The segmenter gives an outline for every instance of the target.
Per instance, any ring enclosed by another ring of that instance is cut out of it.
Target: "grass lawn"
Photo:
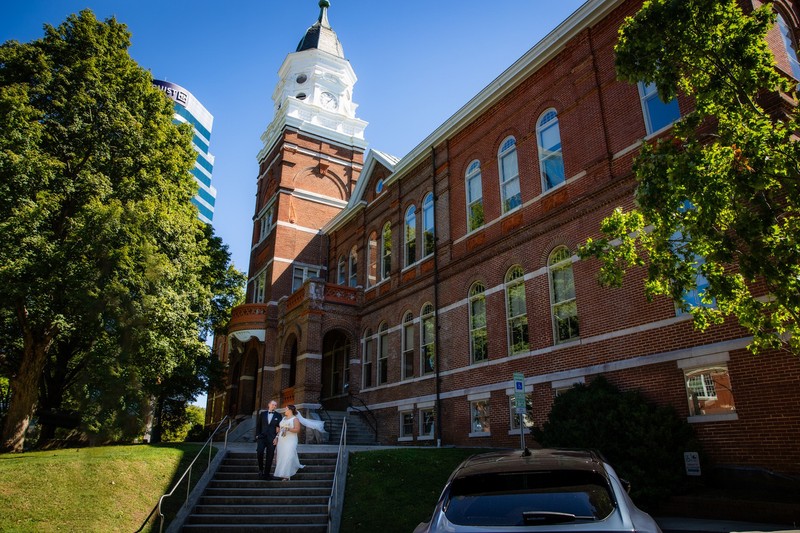
[[[80,448],[0,455],[0,532],[48,532],[52,531],[89,532],[134,532],[157,502],[160,496],[169,490],[200,449],[200,444],[178,444],[174,445],[141,445]],[[199,479],[208,464],[207,449],[196,463],[192,473],[193,484]],[[185,487],[183,483],[172,499],[176,501],[172,517],[185,498]]]
[[[489,450],[470,448],[448,448],[412,449],[408,448],[354,453],[350,457],[341,528],[342,533],[372,532],[389,533],[409,533],[421,522],[428,520],[449,476],[458,464],[471,455]]]

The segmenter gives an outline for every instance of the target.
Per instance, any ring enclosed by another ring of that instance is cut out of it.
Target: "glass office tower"
[[[212,185],[212,177],[214,157],[209,151],[210,138],[213,122],[213,117],[209,112],[188,90],[174,83],[158,80],[153,80],[153,84],[160,89],[175,102],[174,106],[175,112],[174,119],[175,123],[189,123],[193,128],[193,146],[198,153],[194,167],[191,172],[199,185],[198,193],[192,200],[199,210],[199,218],[208,224],[212,223],[216,196],[216,190]]]

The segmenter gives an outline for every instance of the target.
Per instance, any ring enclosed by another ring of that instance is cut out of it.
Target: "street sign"
[[[690,476],[701,476],[701,470],[699,454],[696,452],[685,452],[684,455],[686,474]]]
[[[513,375],[514,382],[515,414],[526,414],[526,401],[524,389],[524,375],[520,372],[515,372]]]

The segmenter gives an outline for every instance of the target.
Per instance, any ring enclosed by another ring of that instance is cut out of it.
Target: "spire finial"
[[[327,16],[327,10],[330,6],[330,0],[319,0],[320,13],[318,21],[323,27],[330,27],[330,25]]]

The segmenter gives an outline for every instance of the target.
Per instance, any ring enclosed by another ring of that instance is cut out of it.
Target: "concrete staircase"
[[[338,411],[328,411],[329,418],[322,416],[326,423],[326,429],[329,433],[328,444],[337,444],[340,440],[342,428],[343,420],[346,416],[348,421],[347,442],[348,445],[373,445],[377,444],[374,432],[368,424],[359,413],[352,411],[348,412]]]
[[[267,481],[259,479],[256,452],[229,452],[225,458],[197,504],[183,525],[182,532],[265,531],[279,533],[326,532],[328,523],[328,500],[331,494],[336,462],[336,453],[300,453],[300,462],[306,466],[288,481]]]

